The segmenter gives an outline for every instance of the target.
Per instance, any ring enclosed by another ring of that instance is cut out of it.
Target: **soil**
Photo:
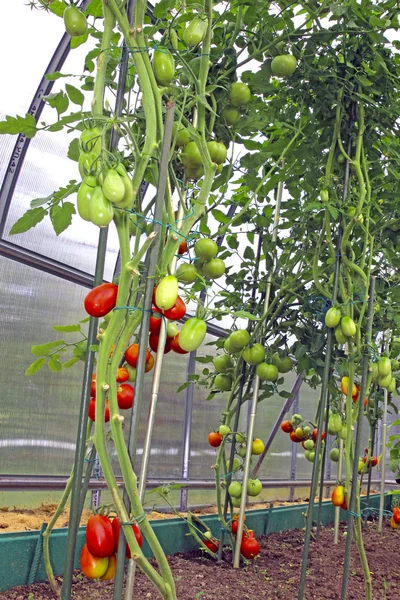
[[[257,559],[243,565],[241,569],[233,569],[229,563],[216,563],[199,551],[188,554],[178,554],[168,558],[175,580],[178,600],[214,600],[219,597],[231,600],[292,600],[297,596],[303,547],[304,531],[294,530],[260,537],[261,553]],[[371,522],[365,528],[364,541],[372,573],[373,589],[372,600],[398,600],[400,596],[400,564],[398,560],[400,544],[399,531],[392,530],[386,522],[382,536],[377,533],[376,523]],[[345,525],[341,529],[340,544],[333,546],[333,529],[328,526],[322,528],[319,544],[312,542],[310,552],[305,600],[339,600],[341,584],[345,543]],[[113,600],[113,582],[88,581],[77,570],[74,575],[72,600]],[[32,585],[14,588],[0,594],[0,600],[56,600],[47,583],[37,583]],[[363,575],[356,548],[353,546],[347,600],[361,600],[365,597]],[[142,600],[158,600],[160,595],[139,571],[135,585],[135,598]]]

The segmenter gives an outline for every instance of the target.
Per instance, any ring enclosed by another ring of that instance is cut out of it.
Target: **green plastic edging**
[[[39,531],[0,534],[0,591],[5,591],[13,587],[27,584],[38,543]],[[261,510],[248,510],[246,524],[249,529],[253,529],[256,536],[262,534],[303,528],[305,524],[304,515],[308,504],[301,504],[294,506],[274,507],[270,513],[268,506]],[[179,518],[151,521],[152,526],[166,554],[172,554],[197,550],[198,546],[191,536],[187,536],[188,528],[185,522]],[[55,575],[63,574],[67,533],[67,528],[53,530],[50,540],[50,550],[52,563]],[[325,525],[333,521],[335,508],[329,500],[322,504],[321,515],[321,523]],[[219,538],[220,528],[217,515],[208,515],[201,518],[209,526],[215,536]],[[75,568],[79,568],[79,555],[85,541],[85,527],[79,527],[75,560]],[[45,581],[46,577],[43,560],[41,555],[36,574],[35,581]],[[370,507],[379,509],[379,494],[370,495]],[[148,557],[152,555],[150,549],[144,539],[143,548],[144,554]],[[389,511],[391,498],[386,494],[385,509]],[[346,512],[342,510],[341,520],[346,521]]]

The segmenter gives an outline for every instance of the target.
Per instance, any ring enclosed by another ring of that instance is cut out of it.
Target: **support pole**
[[[388,393],[387,389],[384,389],[384,402],[382,424],[382,433],[381,452],[382,456],[381,463],[381,473],[380,496],[379,512],[378,527],[378,532],[382,535],[383,521],[384,510],[385,500],[385,488],[386,466],[386,446],[387,442],[388,420]],[[389,335],[386,342],[386,351],[390,350],[389,349]]]
[[[319,496],[316,521],[317,523],[316,537],[316,541],[319,541],[321,525],[321,511],[323,499],[324,491],[325,466],[326,462],[327,450],[327,443],[325,443],[322,456],[320,478],[320,483]],[[324,427],[324,431],[327,432],[329,416],[330,402],[330,396],[328,390],[327,397],[326,410]]]
[[[291,450],[290,473],[290,479],[292,482],[296,482],[297,462],[297,444],[291,443]],[[300,392],[298,391],[295,397],[293,407],[293,414],[299,413],[300,397]],[[295,487],[291,486],[289,490],[289,501],[292,502],[294,501]]]
[[[339,456],[337,476],[337,481],[341,481],[342,479],[343,462],[344,440],[340,438],[339,447]],[[338,544],[339,540],[339,535],[340,513],[340,507],[335,507],[334,533],[334,544]],[[343,402],[342,401],[341,410],[343,413],[344,407]]]

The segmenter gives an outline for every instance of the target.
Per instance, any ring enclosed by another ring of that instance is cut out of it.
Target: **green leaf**
[[[67,155],[69,159],[73,161],[78,162],[80,153],[79,142],[79,138],[74,138],[76,139],[72,140],[69,146]]]
[[[89,36],[90,29],[89,31],[89,28],[84,35],[71,38],[70,45],[71,49],[75,49],[86,42]]]
[[[62,91],[55,93],[47,95],[42,97],[51,107],[56,109],[59,116],[68,109],[69,104],[69,100],[67,95]]]
[[[250,320],[255,321],[259,320],[259,317],[254,315],[248,311],[240,310],[232,313],[231,314],[236,317]]]
[[[53,329],[60,332],[80,332],[81,330],[81,328],[79,324],[72,324],[74,325],[56,326],[58,325],[53,326]]]
[[[80,359],[75,357],[72,358],[64,363],[62,365],[63,368],[69,368],[73,366],[75,364],[80,361]]]
[[[211,363],[213,359],[213,357],[211,356],[206,356],[202,357],[196,357],[195,361],[206,364],[207,363]]]
[[[6,116],[6,121],[0,121],[0,134],[11,134],[9,135],[24,134],[28,138],[33,138],[38,130],[36,122],[33,116],[27,113],[25,117],[16,116],[16,117]]]
[[[224,224],[228,222],[229,222],[230,219],[227,217],[225,213],[218,209],[214,209],[212,212],[213,217],[219,222]]]
[[[44,198],[38,198],[31,201],[30,204],[31,208],[35,208],[43,205],[46,204],[52,200],[52,195],[49,196]]]
[[[252,246],[247,246],[245,249],[244,253],[243,255],[245,259],[250,260],[254,260],[255,256],[254,254],[254,250],[250,247]]]
[[[90,317],[91,316],[87,317],[79,321],[81,323],[85,323],[90,321]]]
[[[65,202],[61,205],[53,205],[50,211],[50,216],[53,226],[54,230],[57,235],[61,234],[64,230],[68,228],[72,221],[72,215],[76,213],[75,208],[73,204],[69,202]]]
[[[62,17],[65,9],[66,7],[64,2],[60,0],[55,0],[49,5],[49,9],[50,11],[58,16]]]
[[[46,362],[46,358],[39,358],[29,365],[30,366],[26,369],[25,374],[27,376],[32,375],[39,371],[44,365]]]
[[[43,220],[43,219],[49,212],[43,208],[39,207],[28,210],[24,213],[22,217],[15,222],[10,231],[10,235],[14,235],[16,234],[23,233],[34,227]]]
[[[45,77],[47,80],[51,81],[55,81],[59,79],[60,78],[71,77],[74,75],[70,74],[64,74],[60,72],[56,71],[56,72],[46,74]]]
[[[283,390],[279,392],[279,396],[283,398],[288,399],[293,397],[293,394],[284,390]]]
[[[182,391],[188,387],[194,382],[190,381],[187,381],[179,387],[178,387],[176,391],[178,394],[181,390]]]
[[[84,101],[84,95],[80,90],[73,86],[69,84],[66,84],[66,91],[72,103],[82,106]]]
[[[47,356],[50,351],[56,347],[63,345],[65,343],[64,340],[55,340],[57,341],[48,342],[43,344],[37,345],[32,346],[31,350],[32,354],[36,355],[37,356]]]
[[[102,18],[103,16],[103,4],[102,0],[92,0],[89,5],[85,11],[85,14],[88,15],[94,16],[96,18]]]
[[[58,372],[62,370],[62,363],[57,359],[59,358],[55,356],[51,356],[53,357],[50,357],[48,363],[48,367],[51,371],[56,372]]]
[[[374,85],[374,83],[372,82],[366,77],[362,75],[357,75],[356,78],[363,87],[369,87]]]
[[[88,350],[92,352],[97,352],[99,349],[99,344],[94,344],[90,346],[89,346]]]
[[[156,18],[164,18],[168,10],[175,8],[176,0],[161,0],[160,2],[156,4],[153,10],[153,13]]]

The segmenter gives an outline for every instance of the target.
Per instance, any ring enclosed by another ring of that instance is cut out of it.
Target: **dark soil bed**
[[[274,533],[260,538],[261,552],[256,561],[246,564],[239,570],[235,570],[227,563],[217,564],[199,552],[184,555],[179,553],[168,558],[176,583],[178,600],[211,600],[227,598],[231,600],[247,600],[276,599],[292,600],[297,597],[304,533],[298,530],[281,533]],[[400,600],[400,534],[385,524],[382,537],[377,534],[376,524],[369,523],[365,531],[364,539],[373,579],[373,600]],[[342,526],[339,546],[333,546],[333,529],[325,526],[322,530],[320,543],[311,545],[305,600],[335,600],[340,598],[340,592],[345,541],[344,530]],[[78,600],[112,600],[113,582],[88,581],[77,571],[74,577],[72,598]],[[0,600],[54,600],[54,596],[46,583],[39,583],[29,586],[14,588],[6,592],[0,592]],[[357,554],[357,549],[353,546],[347,600],[362,600],[365,596],[362,570]],[[138,600],[156,600],[161,597],[140,572],[137,577],[134,598]]]

